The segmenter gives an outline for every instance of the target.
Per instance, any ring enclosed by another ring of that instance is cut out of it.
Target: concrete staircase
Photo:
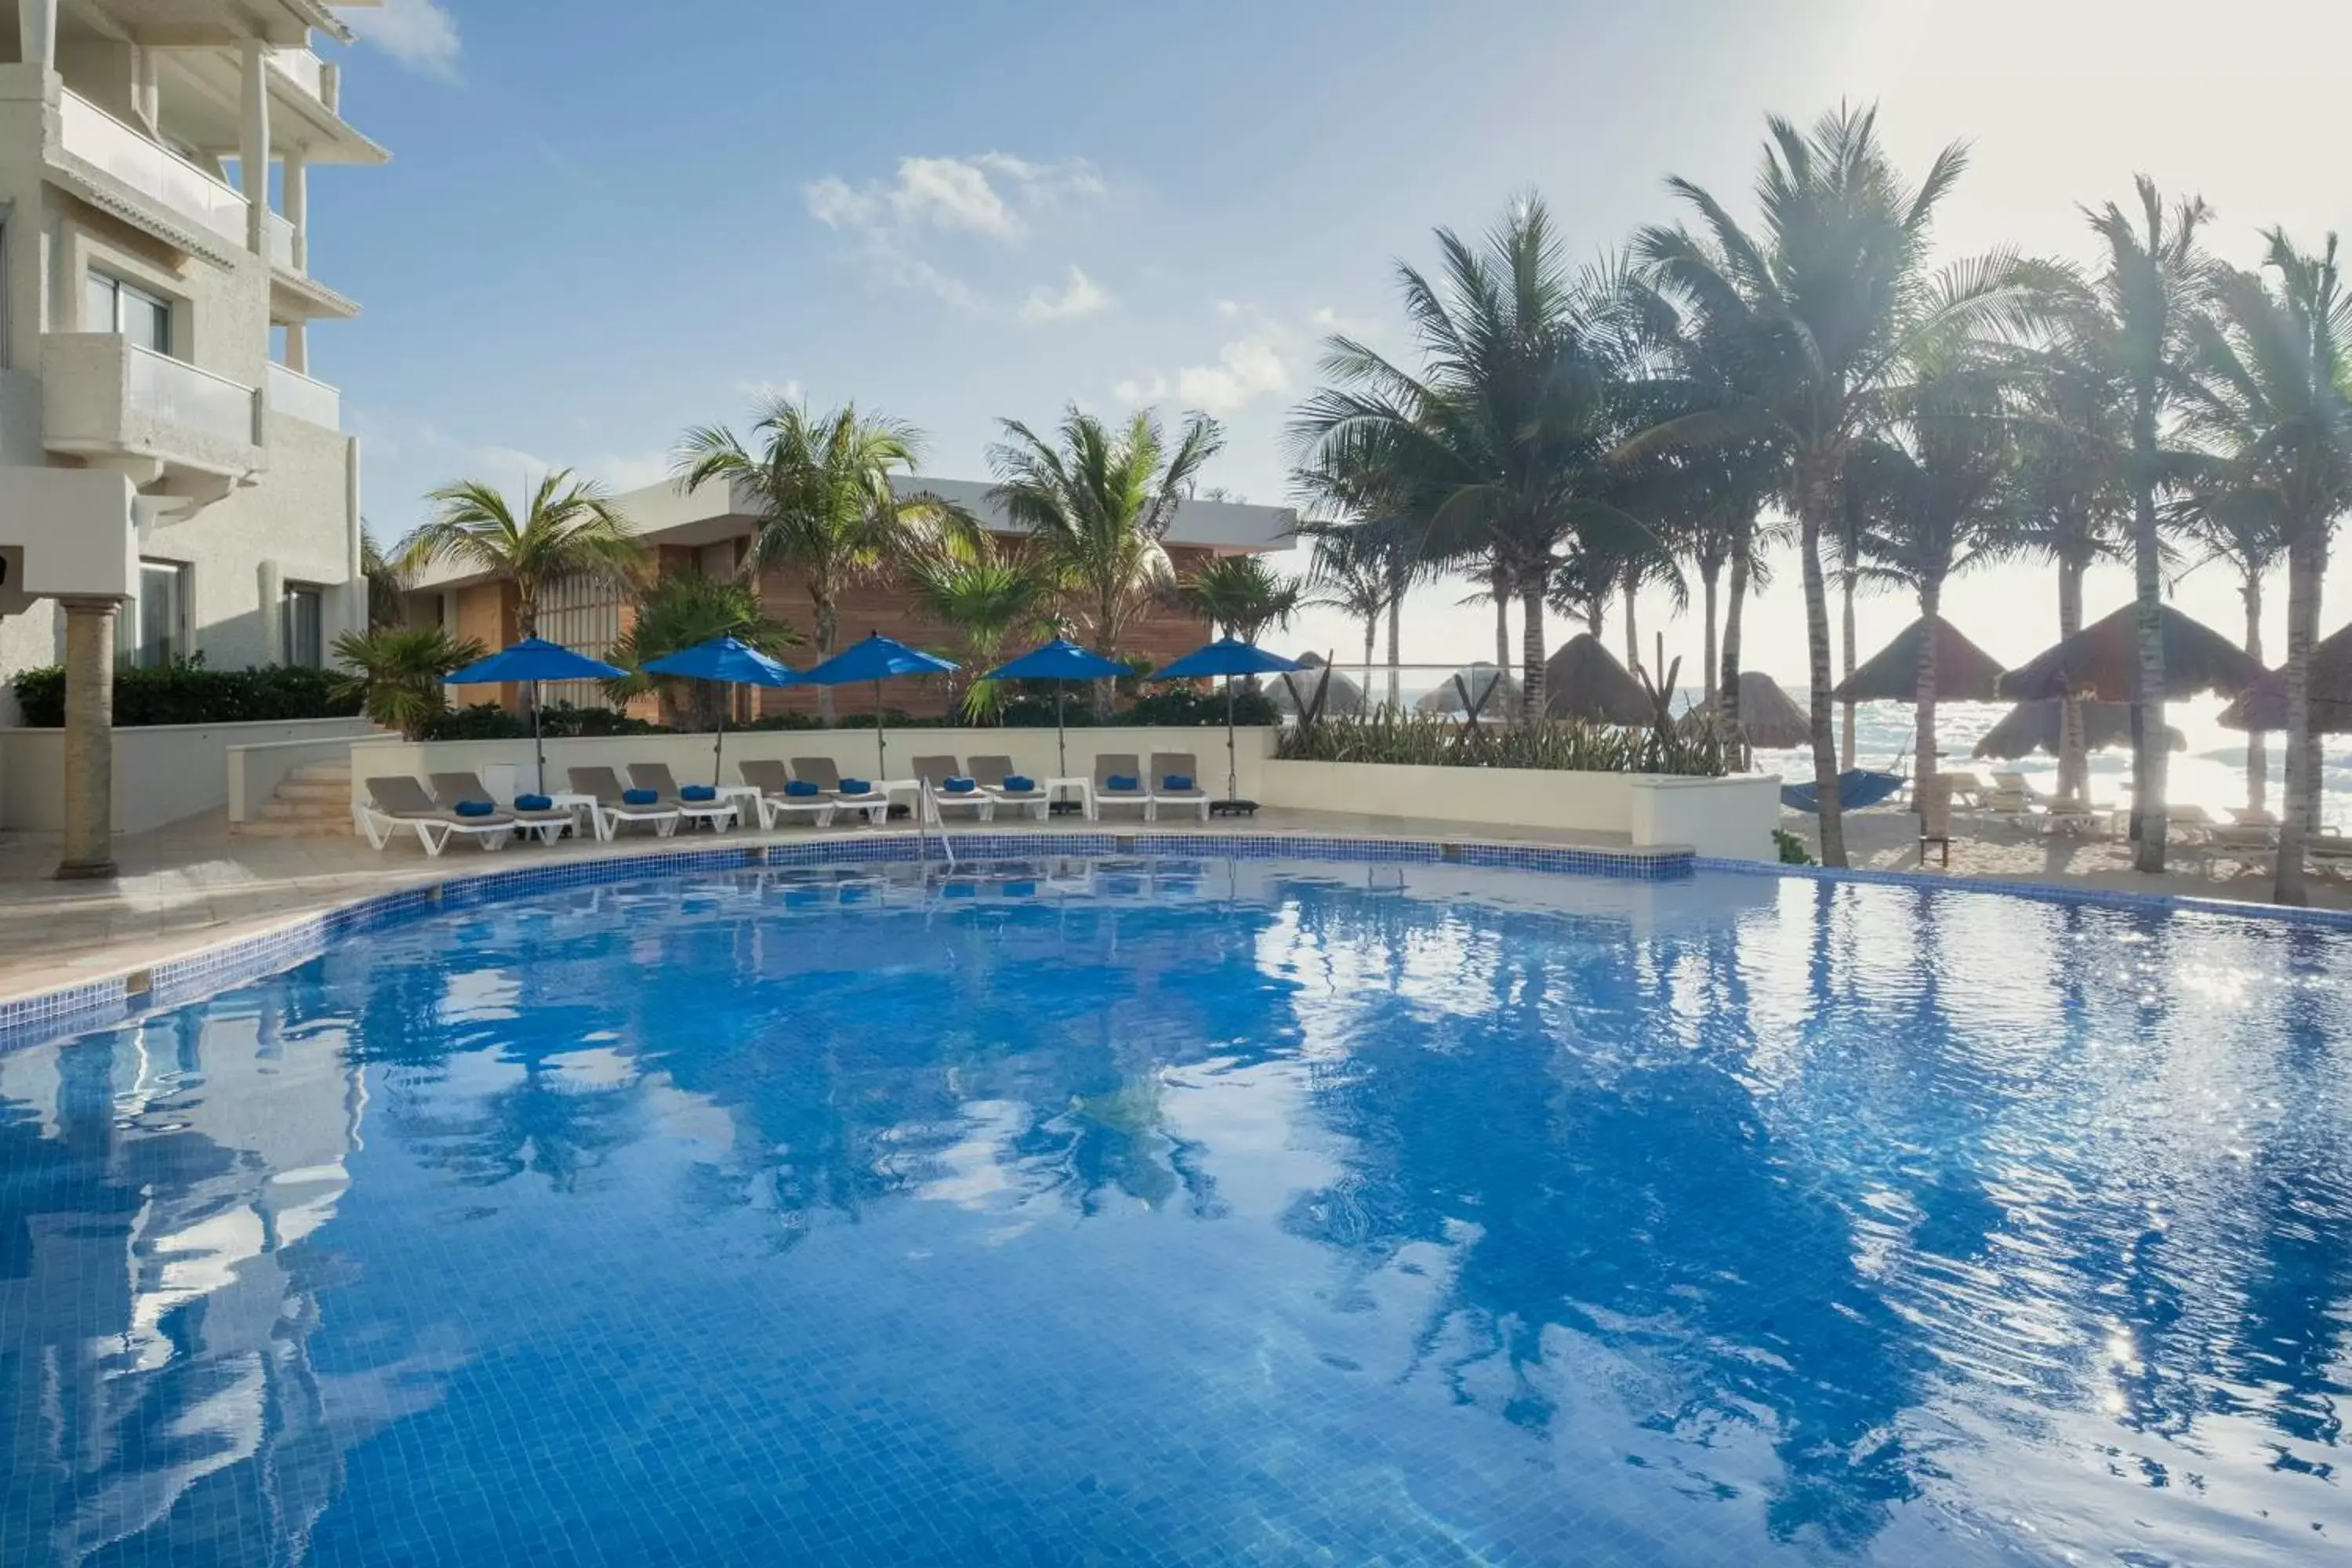
[[[348,760],[308,763],[289,773],[278,785],[270,801],[262,805],[260,817],[238,825],[237,832],[253,837],[295,837],[351,835],[353,831],[351,814],[352,775]]]

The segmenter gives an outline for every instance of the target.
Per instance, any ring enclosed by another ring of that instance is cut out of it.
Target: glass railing
[[[159,421],[237,443],[252,444],[255,438],[253,392],[248,387],[182,361],[131,344],[125,372],[125,398],[130,408]]]
[[[323,61],[309,48],[291,47],[271,49],[266,57],[269,65],[313,98],[323,100],[322,75]]]
[[[340,429],[340,393],[338,388],[311,378],[274,361],[268,365],[266,397],[269,408],[329,429]]]
[[[60,93],[60,137],[65,149],[137,191],[241,245],[245,237],[247,203],[237,191],[73,92]]]
[[[297,264],[295,255],[295,233],[291,222],[272,211],[265,216],[265,234],[268,257],[273,266],[291,271],[302,270]]]

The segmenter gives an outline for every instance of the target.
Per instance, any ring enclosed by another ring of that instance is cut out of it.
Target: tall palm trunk
[[[1540,574],[1528,574],[1528,585],[1522,592],[1523,721],[1531,725],[1540,721],[1546,713],[1545,685],[1546,677],[1545,592]]]
[[[1508,614],[1511,594],[1510,577],[1507,566],[1498,561],[1490,569],[1489,584],[1496,609],[1495,656],[1494,663],[1498,681],[1504,679],[1511,667]],[[1497,711],[1507,715],[1510,706],[1508,688],[1498,688],[1493,700]]]
[[[2161,569],[2155,491],[2157,452],[2157,393],[2152,376],[2136,386],[2133,437],[2134,477],[2134,561],[2140,699],[2135,712],[2133,831],[2137,837],[2136,868],[2147,873],[2160,873],[2165,869],[2168,832],[2166,795],[2168,755],[2165,721],[2165,673],[2161,630]]]
[[[2258,811],[2265,807],[2267,793],[2267,752],[2265,733],[2258,729],[2249,729],[2246,755],[2246,795],[2248,808]],[[2249,571],[2242,574],[2241,591],[2245,611],[2244,651],[2257,665],[2263,664],[2261,622],[2262,591],[2260,574]]]
[[[1700,682],[1703,687],[1717,668],[1717,589],[1721,569],[1720,562],[1702,564],[1704,631],[1704,656],[1700,669]]]
[[[829,582],[813,574],[810,590],[814,611],[814,638],[819,663],[830,658],[835,649],[838,637],[838,609]],[[834,688],[830,684],[818,687],[817,695],[820,722],[828,729],[835,724],[837,716]]]
[[[1624,616],[1626,644],[1626,667],[1629,671],[1638,671],[1642,666],[1637,610],[1639,580],[1637,569],[1629,565],[1626,572],[1624,584],[1625,598]]]
[[[2313,784],[2316,770],[2310,710],[2310,666],[2318,626],[2326,548],[2314,529],[2299,529],[2288,546],[2285,780],[2274,879],[2274,902],[2299,905],[2307,901],[2305,868],[2305,845],[2315,804]]]
[[[1834,515],[1838,479],[1834,462],[1825,455],[1811,451],[1802,456],[1798,485],[1801,570],[1807,620],[1809,684],[1808,707],[1819,812],[1822,863],[1828,868],[1843,868],[1848,865],[1838,787],[1839,769],[1833,731],[1829,605],[1821,551],[1824,522]]]
[[[1929,635],[1922,637],[1915,689],[1915,728],[1914,796],[1917,800],[1920,785],[1939,771],[1936,731],[1936,705],[1937,673],[1937,637]],[[1939,614],[1941,579],[1931,578],[1920,584],[1918,595],[1921,617],[1931,620]]]
[[[1364,632],[1362,700],[1360,710],[1370,707],[1373,688],[1373,674],[1380,616],[1376,613],[1367,616]]]
[[[2082,700],[2070,694],[2062,700],[2061,715],[2058,793],[2061,796],[2080,800],[2087,797],[2087,743]],[[2084,563],[2062,560],[2059,575],[2059,617],[2061,640],[2074,636],[2082,627]]]
[[[1843,607],[1842,647],[1842,678],[1850,680],[1856,669],[1856,573],[1850,566],[1841,571],[1841,589]],[[1842,703],[1841,756],[1843,768],[1854,768],[1857,742],[1857,708],[1853,700]]]
[[[1388,607],[1387,665],[1387,705],[1392,711],[1401,708],[1401,625],[1403,593],[1401,589],[1391,595]]]
[[[1748,585],[1749,565],[1748,551],[1742,547],[1733,554],[1727,605],[1723,634],[1718,690],[1721,711],[1727,716],[1732,734],[1739,736],[1741,721],[1739,686],[1744,604]],[[1748,751],[1743,735],[1738,742],[1741,757],[1746,760]]]

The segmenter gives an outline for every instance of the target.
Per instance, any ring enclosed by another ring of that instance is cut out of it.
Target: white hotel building
[[[110,872],[110,682],[116,660],[152,663],[199,654],[214,668],[320,661],[336,634],[364,623],[357,442],[341,431],[337,391],[310,375],[310,324],[354,317],[358,307],[309,273],[308,172],[314,163],[382,163],[388,155],[341,117],[339,70],[310,50],[312,35],[350,36],[321,0],[0,0],[0,726],[16,719],[4,682],[21,668],[68,665],[64,875]]]

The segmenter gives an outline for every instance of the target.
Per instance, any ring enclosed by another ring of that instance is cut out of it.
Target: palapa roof
[[[2310,720],[2313,734],[2352,734],[2352,625],[2348,625],[2319,643],[2313,651],[2309,680]],[[2284,669],[2268,672],[2221,714],[2220,721],[2231,729],[2276,731],[2286,729],[2286,699]]]
[[[1940,616],[1916,619],[1834,689],[1832,695],[1839,701],[1916,701],[1923,639],[1931,626],[1935,635],[1936,695],[1938,701],[1990,700],[2002,673],[2000,664]]]
[[[1622,725],[1647,724],[1654,719],[1654,708],[1644,689],[1596,636],[1582,632],[1568,640],[1548,661],[1545,668],[1545,707],[1549,717]]]
[[[2060,752],[2063,703],[2060,700],[2040,700],[2019,703],[1978,742],[1971,754],[1979,760],[2015,760],[2038,751],[2055,755]],[[2129,743],[2131,704],[2089,700],[2082,703],[2086,749],[2095,751]],[[2185,751],[2186,740],[2179,731],[2167,727],[2169,750]]]
[[[1810,744],[1811,731],[1809,717],[1769,675],[1758,670],[1743,670],[1739,679],[1739,709],[1742,734],[1749,747],[1769,751],[1795,749]],[[1711,699],[1686,716],[1685,723],[1704,716],[1717,706]]]
[[[2136,605],[2127,603],[2111,614],[2049,648],[2001,679],[2000,695],[2021,701],[2073,695],[2126,703],[2139,700]],[[2159,606],[2167,697],[2185,697],[2210,691],[2235,696],[2262,679],[2263,667],[2222,635],[2168,605]]]
[[[1324,679],[1320,672],[1327,662],[1321,656],[1304,652],[1295,660],[1305,668],[1298,674],[1273,676],[1264,687],[1277,711],[1293,715],[1314,701],[1317,687]],[[1333,667],[1320,711],[1327,716],[1360,714],[1365,709],[1365,696],[1360,682]]]
[[[1502,692],[1486,700],[1479,709],[1481,720],[1500,715],[1507,706],[1516,706],[1524,696],[1520,682],[1507,672],[1498,671],[1493,664],[1481,661],[1459,668],[1417,702],[1418,710],[1433,713],[1461,713],[1465,711],[1462,691],[1456,686],[1457,679],[1475,702],[1499,678],[1504,685]]]

